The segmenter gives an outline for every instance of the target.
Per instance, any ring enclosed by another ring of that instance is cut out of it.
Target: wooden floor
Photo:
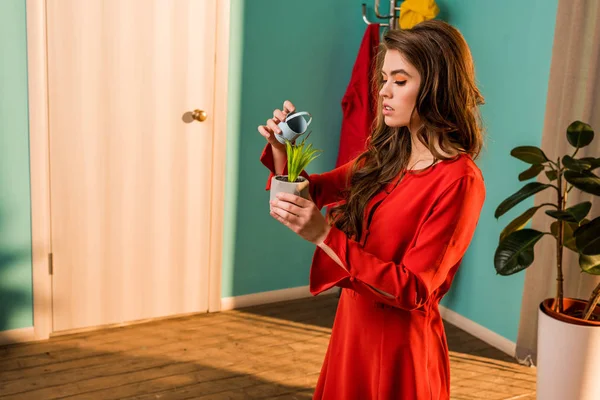
[[[337,303],[335,294],[226,312],[173,319],[82,334],[55,337],[47,341],[0,348],[0,399],[46,400],[53,399],[310,399],[326,349]],[[451,355],[453,399],[535,399],[535,370],[515,364],[509,357],[450,325],[446,325]]]

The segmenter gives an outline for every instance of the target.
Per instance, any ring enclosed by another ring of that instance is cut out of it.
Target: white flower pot
[[[541,304],[538,313],[539,317],[538,326],[537,377],[537,400],[600,400],[600,326],[591,326],[579,325],[559,320],[547,314]]]
[[[290,193],[304,198],[309,200],[309,182],[305,177],[299,176],[296,182],[287,182],[287,175],[279,175],[271,178],[270,199],[271,200],[275,199],[275,195],[282,192],[286,193]]]

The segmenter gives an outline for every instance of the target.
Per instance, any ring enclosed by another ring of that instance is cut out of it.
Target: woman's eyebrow
[[[401,74],[405,75],[409,77],[412,77],[406,70],[402,69],[399,69],[391,71],[391,75]],[[383,70],[382,73],[382,74],[387,75]]]

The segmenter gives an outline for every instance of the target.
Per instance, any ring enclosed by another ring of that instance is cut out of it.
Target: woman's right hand
[[[265,125],[260,125],[258,128],[259,133],[270,143],[273,148],[284,152],[285,154],[286,149],[285,144],[280,143],[275,136],[276,135],[281,134],[281,130],[279,129],[278,124],[282,121],[284,121],[289,114],[295,112],[295,106],[288,100],[286,100],[283,105],[283,110],[277,109],[273,111],[273,117],[267,120]]]

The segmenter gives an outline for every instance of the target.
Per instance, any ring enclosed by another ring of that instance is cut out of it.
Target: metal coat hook
[[[382,19],[386,19],[390,22],[384,23],[380,23],[381,26],[389,27],[391,29],[397,29],[397,20],[396,11],[400,10],[400,7],[397,7],[397,0],[389,0],[390,4],[390,15],[384,15],[380,14],[379,10],[380,0],[375,0],[374,7],[374,11],[377,18]],[[371,24],[376,22],[370,21],[367,17],[367,8],[365,3],[362,3],[362,17],[366,24]]]

